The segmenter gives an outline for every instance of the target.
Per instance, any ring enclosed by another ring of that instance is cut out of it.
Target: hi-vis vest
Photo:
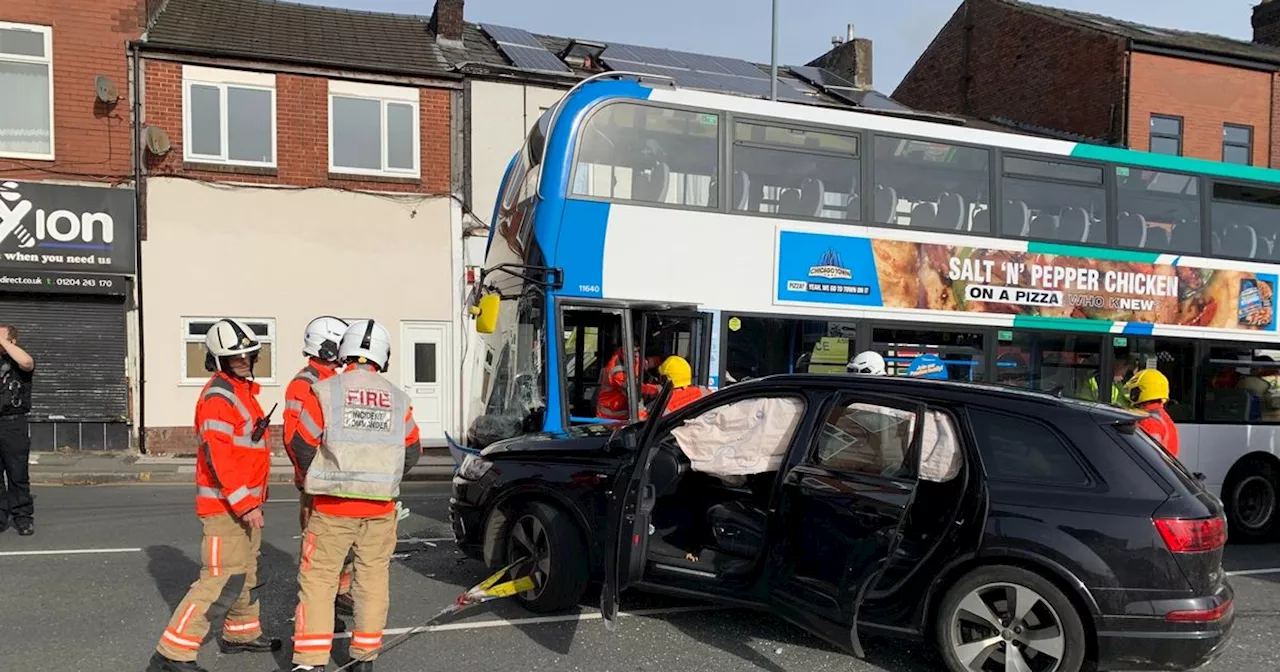
[[[391,500],[398,496],[405,463],[406,418],[410,405],[409,396],[377,373],[366,369],[353,369],[312,385],[324,416],[323,439],[305,478],[304,489],[307,494],[374,500]]]

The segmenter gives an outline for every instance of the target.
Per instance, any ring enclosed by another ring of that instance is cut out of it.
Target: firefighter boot
[[[232,642],[219,637],[218,641],[218,645],[223,654],[248,653],[263,653],[279,651],[282,647],[282,643],[280,639],[269,639],[264,636],[260,635],[255,639],[247,642]]]
[[[158,652],[154,652],[150,660],[146,672],[209,672],[204,668],[200,667],[195,661],[176,661],[168,659]]]

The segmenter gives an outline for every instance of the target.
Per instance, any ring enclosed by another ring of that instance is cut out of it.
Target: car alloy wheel
[[[950,617],[952,651],[956,659],[972,672],[1055,672],[1061,665],[1067,643],[1061,618],[1048,601],[1036,591],[1025,586],[1002,582],[984,584],[966,594]]]
[[[544,525],[537,516],[530,513],[520,516],[514,524],[508,537],[508,558],[512,561],[524,559],[511,570],[514,577],[533,576],[535,588],[520,594],[527,600],[537,600],[546,586],[551,570],[553,560],[550,540]]]
[[[1250,475],[1239,482],[1234,491],[1234,508],[1237,513],[1236,521],[1240,526],[1253,530],[1261,530],[1269,524],[1276,511],[1277,501],[1277,493],[1271,481],[1266,477],[1259,475]]]

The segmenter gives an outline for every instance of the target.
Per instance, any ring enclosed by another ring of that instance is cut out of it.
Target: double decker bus
[[[1233,541],[1280,537],[1280,366],[1275,293],[1280,264],[1280,171],[972,128],[921,115],[839,109],[683,89],[659,80],[612,73],[580,84],[541,117],[505,172],[480,279],[472,295],[474,324],[464,366],[467,435],[450,441],[457,457],[503,439],[531,433],[606,431],[595,412],[601,369],[617,352],[682,356],[691,363],[698,383],[716,388],[768,374],[841,371],[854,354],[871,348],[885,356],[891,375],[917,374],[1008,385],[1124,405],[1120,384],[1137,368],[1158,367],[1171,381],[1170,413],[1180,427],[1180,460],[1222,498],[1229,512]],[[627,371],[632,420],[643,408],[641,385],[653,372]]]

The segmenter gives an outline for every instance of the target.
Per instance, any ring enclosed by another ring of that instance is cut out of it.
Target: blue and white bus
[[[594,402],[602,366],[616,351],[639,347],[645,356],[679,354],[689,360],[700,383],[714,388],[773,373],[842,370],[853,354],[871,348],[885,355],[894,376],[925,359],[951,379],[1000,383],[1121,404],[1116,384],[1136,368],[1156,366],[1168,376],[1183,462],[1222,497],[1230,513],[1234,540],[1280,536],[1280,346],[1277,342],[1276,285],[1280,267],[1280,172],[973,128],[935,118],[830,108],[682,89],[665,82],[617,75],[579,84],[541,118],[506,171],[474,300],[476,319],[464,366],[467,436],[450,440],[456,454],[475,451],[494,441],[534,432],[597,431]],[[639,393],[632,395],[632,419],[640,409]],[[641,381],[629,371],[628,384],[638,392]]]

